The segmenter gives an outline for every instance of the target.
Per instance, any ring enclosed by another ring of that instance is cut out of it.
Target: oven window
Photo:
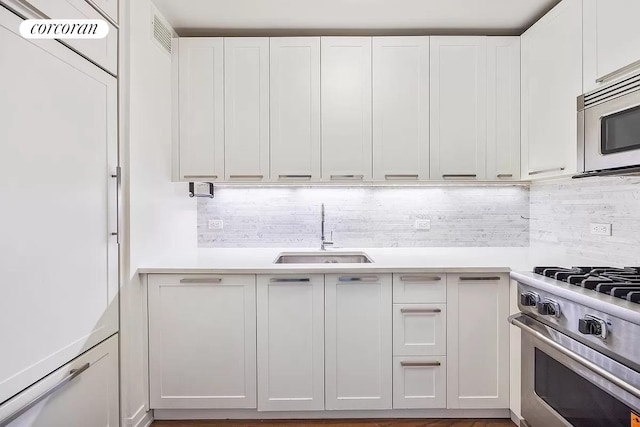
[[[535,393],[571,424],[576,427],[629,427],[632,409],[627,406],[537,348],[535,348]]]
[[[640,106],[617,113],[602,118],[601,129],[601,154],[608,154],[636,149],[640,149]]]

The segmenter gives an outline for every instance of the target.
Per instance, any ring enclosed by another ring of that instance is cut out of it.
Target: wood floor
[[[260,420],[251,420],[243,421],[235,420],[213,421],[155,421],[150,427],[224,427],[228,426],[233,427],[280,427],[278,426],[299,427],[329,426],[336,427],[515,427],[511,420],[501,419],[439,419],[419,420],[397,419],[393,420],[389,419],[373,419],[371,420]]]

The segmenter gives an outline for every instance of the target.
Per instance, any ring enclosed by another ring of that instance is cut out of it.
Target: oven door
[[[510,318],[511,323],[522,329],[522,415],[527,425],[533,427],[628,427],[640,425],[640,374],[588,347],[524,314],[518,314]]]
[[[584,163],[585,171],[593,171],[614,168],[640,165],[640,89],[589,107],[584,110]]]

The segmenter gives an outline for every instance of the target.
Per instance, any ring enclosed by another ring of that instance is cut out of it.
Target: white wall
[[[122,41],[123,52],[122,125],[121,158],[124,170],[123,197],[125,231],[129,227],[129,241],[123,242],[123,280],[121,296],[121,330],[122,406],[124,426],[146,425],[147,397],[146,321],[144,310],[146,299],[146,289],[138,280],[136,270],[147,258],[156,259],[170,253],[184,253],[197,250],[196,201],[187,197],[187,184],[171,183],[171,57],[151,40],[151,15],[152,5],[149,0],[122,1],[124,12],[122,29],[129,32]],[[128,38],[129,52],[126,48]]]

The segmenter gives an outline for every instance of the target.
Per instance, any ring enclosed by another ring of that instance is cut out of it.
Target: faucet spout
[[[325,206],[323,202],[321,205],[321,250],[326,250],[326,246],[330,246],[334,244],[334,242],[332,241],[327,241],[325,235]]]

